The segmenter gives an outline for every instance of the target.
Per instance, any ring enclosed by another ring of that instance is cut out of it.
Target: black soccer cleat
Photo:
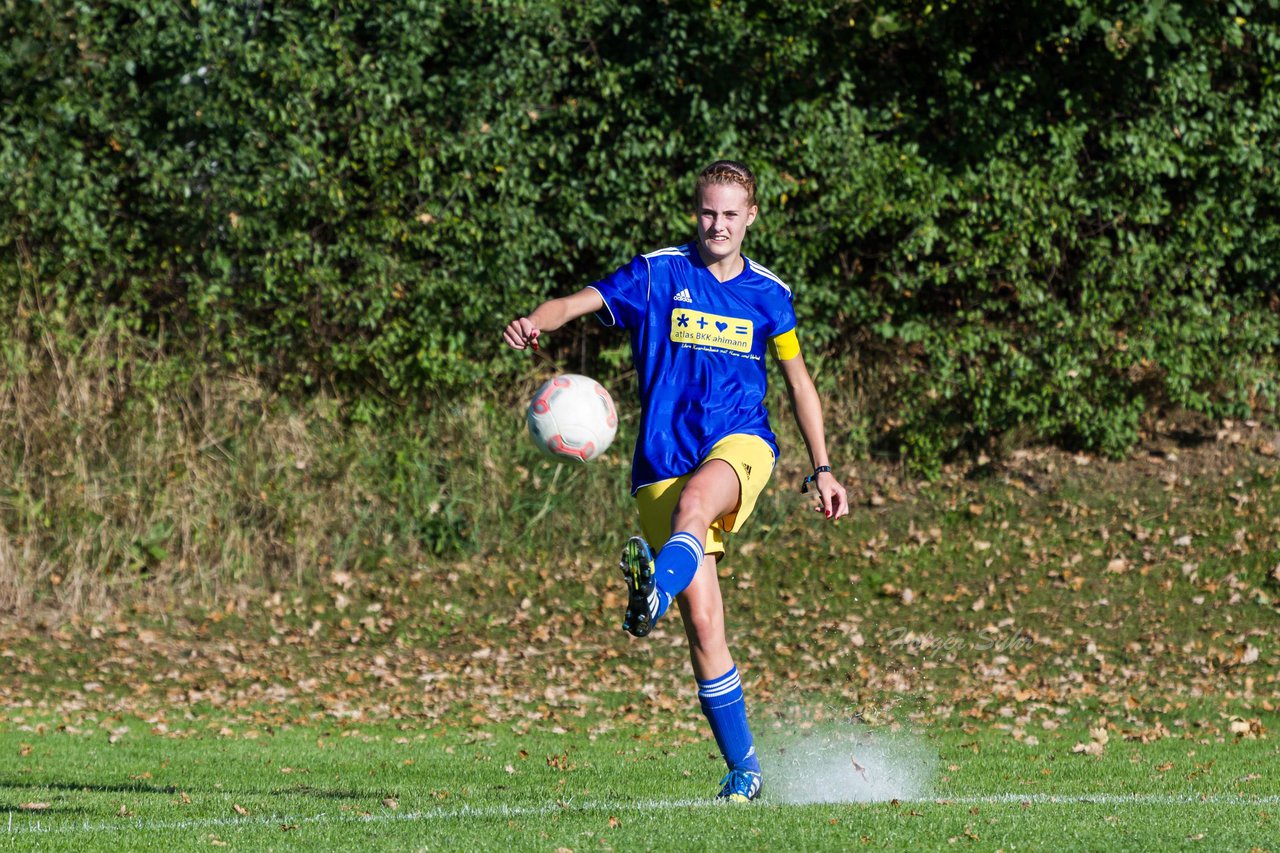
[[[627,584],[629,596],[628,604],[622,628],[635,637],[645,637],[650,631],[654,621],[650,606],[650,599],[655,588],[653,555],[645,539],[637,536],[629,539],[624,548],[620,565]]]

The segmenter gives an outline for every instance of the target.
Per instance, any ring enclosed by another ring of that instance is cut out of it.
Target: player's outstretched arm
[[[544,302],[527,316],[514,319],[504,330],[504,341],[514,349],[521,350],[536,342],[540,333],[555,331],[570,321],[602,309],[604,304],[601,294],[594,288],[588,287],[576,293]]]
[[[830,467],[825,441],[825,432],[820,397],[800,353],[793,357],[778,362],[785,380],[798,426],[805,441],[814,468]],[[848,506],[846,490],[831,471],[827,470],[816,474],[816,484],[820,503],[814,508],[825,513],[826,518],[833,520],[848,514]]]

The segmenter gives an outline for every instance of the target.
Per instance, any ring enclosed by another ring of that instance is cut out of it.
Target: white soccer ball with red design
[[[531,437],[540,449],[555,458],[576,459],[585,462],[595,458],[607,449],[616,435],[618,420],[614,403],[603,386],[588,377],[576,374],[563,374],[550,379],[539,388],[528,407],[527,422]]]

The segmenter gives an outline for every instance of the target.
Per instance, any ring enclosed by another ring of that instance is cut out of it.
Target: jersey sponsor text
[[[750,320],[721,316],[677,307],[671,313],[671,333],[670,338],[673,342],[727,350],[741,353],[750,352],[753,344],[753,324]]]

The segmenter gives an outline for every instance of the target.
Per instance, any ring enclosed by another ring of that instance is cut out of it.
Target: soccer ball
[[[531,436],[538,447],[552,457],[575,459],[585,462],[595,458],[606,450],[616,435],[618,419],[613,401],[607,391],[596,381],[578,374],[561,374],[547,381],[538,389],[528,408],[527,423]]]

